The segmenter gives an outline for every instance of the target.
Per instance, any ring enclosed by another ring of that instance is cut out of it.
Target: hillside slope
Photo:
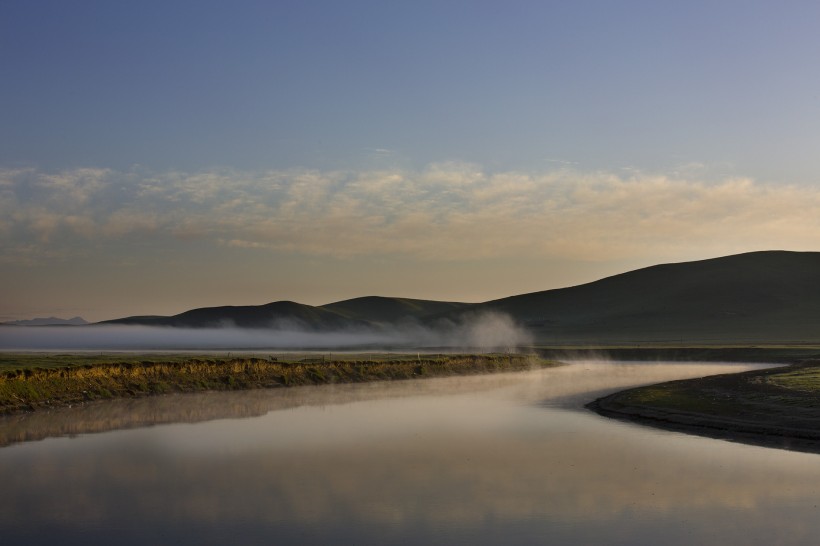
[[[338,313],[321,308],[288,301],[281,301],[257,306],[225,306],[194,309],[170,317],[160,316],[137,316],[107,321],[97,324],[121,324],[199,328],[231,326],[241,328],[266,328],[277,327],[285,329],[299,329],[319,331],[359,328],[371,326],[369,322],[346,317]]]
[[[344,316],[348,318],[375,322],[385,324],[398,324],[410,320],[420,320],[432,315],[462,311],[471,308],[474,304],[401,298],[395,298],[375,296],[367,296],[338,302],[321,306],[321,308]]]
[[[770,342],[820,340],[820,252],[763,251],[693,262],[659,265],[617,275],[579,286],[520,295],[479,304],[478,309],[490,309],[507,313],[529,328],[543,341],[766,341]]]

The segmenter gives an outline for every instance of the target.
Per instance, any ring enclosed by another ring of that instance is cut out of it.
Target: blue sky
[[[0,142],[0,280],[9,292],[0,306],[0,320],[46,314],[81,314],[95,320],[126,314],[179,312],[196,306],[290,299],[315,304],[368,294],[476,301],[587,281],[638,266],[768,248],[818,249],[820,146],[820,5],[810,2],[132,2],[6,1],[0,4]]]

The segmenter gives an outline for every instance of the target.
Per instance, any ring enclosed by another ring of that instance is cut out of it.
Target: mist
[[[291,323],[280,324],[267,328],[247,329],[228,325],[217,328],[184,328],[123,325],[105,325],[42,327],[12,326],[0,327],[0,350],[125,350],[228,350],[305,349],[450,349],[488,351],[509,350],[532,344],[532,336],[507,315],[498,313],[482,313],[465,317],[461,320],[441,322],[432,327],[416,323],[380,328],[328,331],[312,331]]]

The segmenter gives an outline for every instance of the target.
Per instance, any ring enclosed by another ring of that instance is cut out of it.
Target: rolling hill
[[[315,307],[288,301],[274,302],[258,306],[226,306],[195,309],[171,316],[135,316],[101,322],[97,324],[120,324],[198,328],[229,326],[244,328],[290,327],[314,331],[353,330],[365,328],[376,328],[422,321],[426,318],[469,309],[476,304],[373,296],[366,296]]]
[[[413,321],[434,327],[442,321],[459,321],[472,314],[490,311],[507,314],[534,334],[538,343],[637,343],[641,342],[774,343],[820,341],[820,252],[763,251],[692,262],[658,265],[613,276],[578,286],[519,295],[477,304],[368,296],[315,307],[291,302],[276,302],[259,306],[201,308],[170,317],[132,317],[106,322],[111,323],[187,327],[203,327],[230,324],[239,327],[268,327],[280,324],[295,324],[314,331],[387,327]]]
[[[465,311],[471,308],[476,304],[412,299],[374,296],[366,296],[324,305],[320,308],[354,319],[385,324],[397,324],[409,320],[422,320],[428,317]]]
[[[778,342],[794,342],[820,340],[820,252],[765,251],[692,262],[658,265],[610,277],[579,286],[515,296],[479,304],[476,308],[507,313],[526,326],[542,341],[613,342],[635,341]]]
[[[123,324],[196,328],[209,328],[229,326],[241,328],[264,328],[279,327],[285,329],[301,329],[313,331],[327,331],[367,327],[372,326],[369,322],[345,316],[339,313],[321,308],[288,301],[280,301],[257,306],[224,306],[193,309],[170,317],[160,316],[138,316],[101,322],[97,324]]]

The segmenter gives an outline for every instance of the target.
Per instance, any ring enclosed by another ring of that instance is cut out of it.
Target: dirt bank
[[[820,361],[815,360],[784,367],[670,382],[627,390],[598,399],[587,406],[601,415],[671,430],[765,446],[820,453]]]

